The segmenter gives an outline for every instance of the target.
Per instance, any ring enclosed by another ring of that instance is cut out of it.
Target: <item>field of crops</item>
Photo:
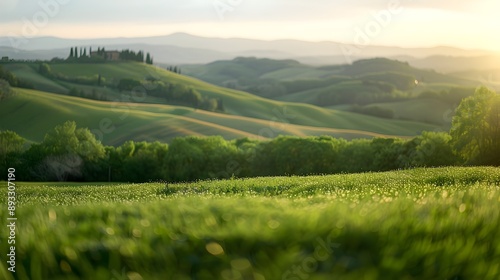
[[[17,183],[17,197],[16,274],[8,273],[6,261],[0,263],[0,279],[278,279],[290,280],[319,279],[500,279],[500,168],[453,168],[419,169],[382,173],[297,177],[278,177],[209,181],[181,184],[150,183],[142,184],[85,184]],[[6,230],[1,230],[0,251],[4,260],[8,247]],[[0,209],[2,219],[6,222],[7,206]],[[5,187],[0,197],[6,202],[7,191]]]

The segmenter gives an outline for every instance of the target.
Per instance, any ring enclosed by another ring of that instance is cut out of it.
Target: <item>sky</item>
[[[500,1],[496,0],[350,0],[156,0],[13,0],[0,0],[0,36],[15,36],[24,37],[53,36],[67,38],[99,38],[156,36],[182,32],[208,37],[232,37],[270,40],[279,39],[295,39],[309,41],[332,41],[346,43],[412,47],[454,46],[469,49],[483,49],[500,51],[500,37],[497,33],[500,29]]]

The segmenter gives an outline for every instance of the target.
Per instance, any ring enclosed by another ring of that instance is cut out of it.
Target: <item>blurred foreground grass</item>
[[[278,177],[208,181],[185,184],[85,184],[17,183],[17,207],[16,274],[8,272],[5,260],[0,263],[0,279],[291,279],[500,279],[500,168],[454,168],[418,169],[393,172],[303,177]],[[3,261],[8,252],[7,233],[5,225],[0,238],[0,250]],[[3,182],[1,217],[6,222],[6,183]]]

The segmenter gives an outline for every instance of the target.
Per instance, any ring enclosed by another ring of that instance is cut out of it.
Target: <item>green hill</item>
[[[340,110],[351,111],[360,106],[366,108],[355,112],[367,113],[382,110],[383,114],[398,119],[403,119],[443,125],[449,127],[452,115],[461,98],[472,94],[477,86],[484,84],[494,88],[496,84],[495,72],[483,73],[482,77],[489,77],[480,79],[473,75],[467,73],[455,76],[438,73],[432,70],[419,69],[412,67],[407,63],[383,58],[360,60],[348,65],[337,65],[318,67],[311,67],[303,65],[280,69],[273,72],[268,72],[262,75],[260,82],[271,84],[270,79],[277,83],[273,88],[281,89],[281,95],[271,96],[273,99],[287,102],[306,103]],[[256,93],[265,93],[265,87],[261,86]],[[425,98],[421,98],[420,94],[425,94]],[[256,88],[248,87],[250,91]],[[441,97],[446,94],[446,98]]]
[[[348,138],[383,136],[415,136],[426,130],[436,130],[442,127],[419,122],[383,119],[339,110],[334,110],[296,102],[285,102],[263,98],[246,92],[220,87],[188,76],[176,74],[144,63],[50,63],[52,76],[64,75],[67,80],[51,79],[38,73],[36,64],[22,63],[3,65],[25,80],[35,85],[36,89],[66,94],[72,89],[84,92],[97,94],[108,102],[102,102],[33,90],[17,90],[18,94],[0,104],[0,129],[10,129],[33,141],[40,141],[45,131],[67,120],[75,120],[81,126],[97,129],[102,119],[111,119],[118,129],[114,132],[104,136],[103,142],[107,144],[118,144],[130,139],[137,140],[155,140],[168,141],[174,137],[188,135],[221,135],[228,139],[244,137],[274,137],[280,134],[301,136],[322,134]],[[152,78],[158,81],[185,86],[198,91],[202,96],[223,101],[224,112],[217,113],[169,104],[163,99],[148,95],[138,97],[128,92],[120,92],[113,86],[123,78],[134,79],[144,82]],[[107,82],[103,85],[77,83],[72,80],[93,81],[99,76]],[[269,65],[260,69],[276,69],[276,66]],[[286,61],[282,65],[295,65],[294,62]]]
[[[206,81],[223,86],[247,91],[256,95],[287,102],[306,103],[324,107],[344,105],[366,105],[377,103],[395,102],[404,104],[408,101],[417,98],[423,92],[432,91],[436,92],[447,91],[455,87],[469,87],[471,94],[481,82],[469,77],[445,75],[432,70],[419,69],[411,67],[408,63],[384,58],[367,59],[356,61],[351,64],[316,67],[301,64],[295,61],[287,61],[251,58],[239,58],[231,61],[220,61],[205,65],[197,65],[185,66],[185,73]],[[405,114],[404,118],[421,121],[421,118],[412,119],[412,114]]]
[[[312,68],[293,60],[277,60],[239,57],[229,61],[218,61],[203,65],[187,65],[182,67],[184,73],[194,76],[203,80],[209,81],[216,84],[223,84],[229,81],[235,80],[246,79],[248,80],[257,79],[267,73],[278,71],[282,69],[296,69],[302,72],[308,68]]]
[[[275,121],[211,112],[185,107],[155,104],[131,104],[97,101],[31,90],[17,89],[17,94],[0,103],[0,130],[13,130],[29,140],[38,142],[42,140],[46,131],[67,120],[75,120],[79,126],[90,128],[104,144],[117,145],[129,140],[142,141],[160,141],[167,142],[175,137],[191,135],[221,135],[227,139],[247,137],[254,138],[276,137],[280,134],[301,136],[312,135],[330,135],[349,139],[356,138],[400,136],[414,136],[425,130],[433,130],[437,126],[405,121],[387,120],[339,111],[319,108],[307,105],[288,104],[287,108],[276,106],[276,110],[286,110],[294,122],[308,123],[312,125],[298,125],[278,122],[278,117]]]
[[[291,60],[278,60],[247,58],[238,58],[228,61],[219,61],[204,65],[187,65],[182,67],[184,73],[218,85],[223,85],[229,82],[238,82],[243,85],[248,82],[256,79],[282,81],[323,79],[338,76],[349,77],[353,79],[358,79],[366,75],[372,75],[386,73],[391,73],[413,78],[412,82],[415,80],[428,83],[448,83],[456,85],[471,85],[472,81],[467,78],[442,74],[432,70],[417,69],[404,62],[382,58],[367,59],[356,61],[351,64],[326,66],[317,67],[301,64],[299,62]],[[387,77],[380,80],[396,84],[401,81],[392,77]]]

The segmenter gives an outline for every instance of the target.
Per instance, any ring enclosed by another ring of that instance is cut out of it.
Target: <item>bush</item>
[[[133,79],[127,78],[125,79],[121,79],[117,86],[117,87],[120,92],[123,91],[131,91],[135,88],[137,87],[141,87],[142,85],[140,81]]]
[[[0,102],[4,100],[13,95],[14,92],[12,90],[9,83],[6,80],[0,79]]]
[[[357,105],[353,105],[355,106],[352,106],[350,111],[361,114],[369,115],[381,118],[385,118],[390,119],[394,118],[394,111],[389,109],[383,108],[376,106],[364,107]]]

